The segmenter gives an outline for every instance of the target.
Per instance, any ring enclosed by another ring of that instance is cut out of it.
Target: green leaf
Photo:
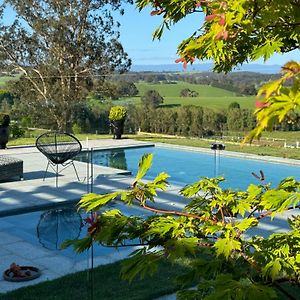
[[[74,250],[78,253],[82,253],[84,251],[89,249],[92,245],[93,240],[91,236],[87,236],[82,239],[74,240],[68,240],[64,241],[60,247],[61,249],[65,249],[71,246],[73,246]]]
[[[252,217],[253,218],[247,218],[245,219],[241,222],[234,226],[237,228],[237,229],[243,232],[250,228],[251,228],[258,225],[258,220],[256,218]]]
[[[109,202],[113,200],[119,195],[123,192],[115,192],[109,194],[99,195],[92,193],[84,195],[80,201],[79,202],[79,208],[85,209],[88,213],[88,211],[97,210],[108,203]]]
[[[147,172],[150,168],[152,164],[153,154],[150,154],[148,153],[143,155],[139,162],[139,167],[138,172],[136,176],[136,181],[138,181],[144,177]]]
[[[199,239],[195,237],[186,237],[184,238],[174,239],[170,239],[166,242],[165,247],[168,253],[168,257],[171,259],[178,259],[178,257],[185,257],[189,255],[194,255],[196,250],[198,249],[197,243],[199,242]]]
[[[275,279],[279,273],[281,269],[281,265],[280,260],[281,259],[277,258],[273,261],[270,261],[262,270],[263,274],[266,276],[270,276],[272,280],[276,280]]]
[[[152,274],[157,271],[159,261],[161,257],[161,251],[151,252],[147,252],[146,248],[142,248],[137,250],[132,253],[130,258],[122,262],[121,275],[123,279],[129,280],[131,283],[133,279],[137,277],[144,278],[147,274]]]
[[[216,241],[214,246],[212,246],[216,249],[217,253],[217,256],[224,255],[227,260],[231,254],[234,250],[241,250],[241,243],[233,238],[227,237],[226,238],[222,238]]]

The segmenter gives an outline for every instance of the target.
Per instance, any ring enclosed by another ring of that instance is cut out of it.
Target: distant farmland
[[[189,105],[193,105],[211,108],[217,110],[221,109],[228,108],[229,104],[233,102],[237,102],[240,104],[241,108],[254,109],[255,96],[236,96],[235,92],[228,91],[223,89],[205,85],[192,84],[184,82],[179,82],[172,84],[160,83],[162,84],[156,84],[141,82],[136,84],[140,94],[136,97],[127,98],[120,100],[115,101],[115,104],[126,104],[124,103],[141,104],[140,97],[148,90],[157,90],[164,98],[164,104],[162,105],[168,106]],[[199,93],[199,97],[180,97],[180,91],[186,88]]]
[[[11,81],[9,80],[14,80],[15,78],[16,77],[6,76],[1,76],[0,79],[0,88],[3,88],[5,86],[6,82]]]

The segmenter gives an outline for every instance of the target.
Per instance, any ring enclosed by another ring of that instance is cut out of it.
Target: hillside
[[[240,104],[241,108],[254,109],[255,96],[238,96],[233,92],[218,88],[207,85],[194,84],[183,82],[178,82],[170,84],[166,83],[154,84],[152,83],[140,82],[136,84],[139,91],[139,96],[135,97],[126,98],[114,101],[114,104],[140,104],[141,102],[140,97],[148,90],[157,90],[164,98],[164,106],[194,105],[199,106],[205,107],[217,110],[228,108],[229,104],[233,102],[237,102]],[[180,91],[186,88],[199,93],[199,97],[180,97]]]

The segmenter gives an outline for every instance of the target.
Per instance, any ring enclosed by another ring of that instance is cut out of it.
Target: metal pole
[[[58,163],[56,166],[56,187],[58,187]]]
[[[93,190],[93,172],[94,174],[93,165],[93,148],[91,148],[91,187],[90,191],[92,194]]]
[[[219,175],[219,171],[220,157],[220,151],[219,149],[214,151],[216,151],[216,173],[215,177],[217,177]]]
[[[215,148],[214,153],[214,177],[217,177],[217,151]]]
[[[87,183],[86,181],[87,187],[87,193],[89,193],[89,179],[90,181],[89,176],[90,160],[90,151],[88,148],[86,154],[87,162],[86,179]]]

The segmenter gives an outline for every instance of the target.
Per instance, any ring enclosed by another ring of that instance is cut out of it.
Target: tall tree
[[[96,0],[68,0],[64,1],[56,0],[6,0],[0,9],[3,22],[5,4],[11,6],[16,14],[16,18],[11,25],[0,24],[0,66],[12,70],[17,70],[22,73],[21,80],[15,84],[14,89],[30,114],[38,114],[59,129],[64,130],[70,130],[73,119],[73,113],[85,98],[92,85],[92,76],[102,76],[115,71],[124,72],[130,67],[130,61],[118,40],[119,34],[111,12],[118,10],[122,13],[120,0],[108,0],[104,1]]]

